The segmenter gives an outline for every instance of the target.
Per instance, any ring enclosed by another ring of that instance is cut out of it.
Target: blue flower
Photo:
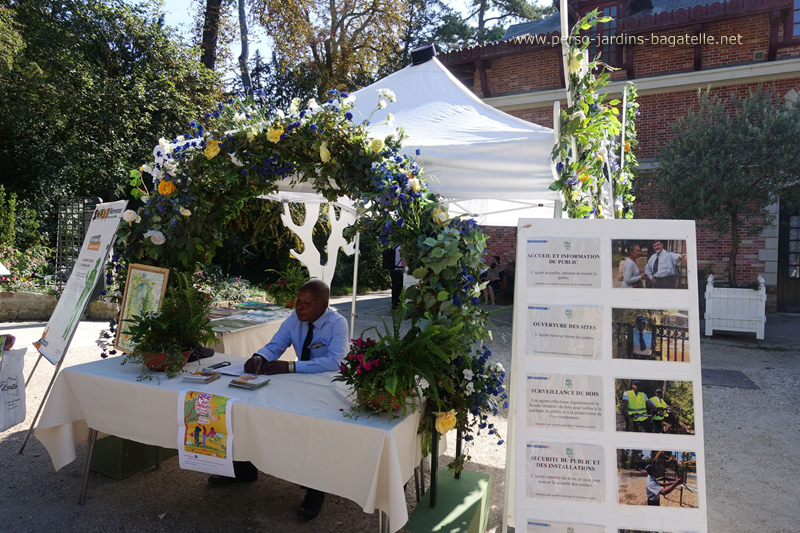
[[[563,162],[559,162],[556,166],[556,169],[559,175],[560,174],[564,171],[565,165]]]
[[[341,92],[340,95],[341,98],[345,98],[345,99],[349,97],[349,94],[346,92]]]
[[[352,120],[353,118],[353,114],[349,111],[345,113],[345,118],[348,120]]]
[[[309,128],[312,132],[316,132],[318,129],[318,125],[316,124],[311,124],[309,127]]]
[[[458,307],[461,307],[462,305],[462,301],[458,296],[454,296],[452,300],[454,305]]]
[[[421,151],[418,147],[415,151],[415,152],[418,157],[421,153]]]

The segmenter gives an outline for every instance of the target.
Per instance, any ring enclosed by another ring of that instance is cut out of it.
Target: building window
[[[794,0],[793,16],[792,23],[793,21],[792,30],[792,38],[800,38],[800,0]]]
[[[589,51],[591,61],[600,51],[602,61],[610,65],[619,65],[621,62],[621,51],[619,46],[615,43],[618,8],[617,4],[597,6],[600,17],[610,17],[612,20],[608,22],[599,24],[587,32],[587,35],[590,40]],[[795,0],[796,5],[800,4],[800,0]]]

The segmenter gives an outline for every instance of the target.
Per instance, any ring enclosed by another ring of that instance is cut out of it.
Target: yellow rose
[[[220,151],[219,142],[215,140],[210,140],[206,142],[206,146],[204,152],[208,160],[212,159],[218,155]]]
[[[438,225],[442,225],[448,220],[448,216],[447,211],[441,208],[436,208],[433,212],[433,218],[434,222]]]
[[[628,141],[626,141],[624,145],[624,151],[630,151],[630,142]]]
[[[320,157],[323,163],[327,163],[330,159],[331,155],[327,147],[327,142],[322,142],[319,149],[320,153]]]
[[[437,413],[435,424],[436,431],[440,434],[444,434],[448,432],[454,428],[457,422],[456,413],[454,409],[447,412],[441,412]]]
[[[380,151],[384,148],[384,141],[381,139],[377,138],[372,140],[369,144],[369,148],[371,152],[376,152],[376,153]]]
[[[158,192],[163,195],[168,195],[174,192],[176,189],[174,182],[166,180],[159,182],[158,188]]]
[[[571,56],[569,60],[569,64],[568,66],[570,73],[578,72],[584,67],[588,66],[588,62],[583,51],[575,50]]]
[[[267,132],[267,137],[270,142],[276,143],[280,141],[280,137],[284,134],[284,130],[281,126],[276,128],[269,128]]]
[[[408,181],[408,186],[415,192],[419,192],[421,189],[421,183],[419,179],[415,178],[409,178]]]
[[[185,217],[191,216],[192,213],[191,212],[189,209],[181,207],[179,211],[182,216],[187,216]]]

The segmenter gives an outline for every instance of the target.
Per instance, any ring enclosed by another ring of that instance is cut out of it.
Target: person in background
[[[329,307],[330,288],[320,280],[314,279],[305,283],[300,289],[296,298],[295,310],[282,324],[270,342],[254,354],[245,364],[244,369],[247,373],[272,375],[287,373],[313,373],[337,371],[349,345],[347,320]],[[257,480],[258,470],[252,463],[245,461],[234,461],[235,478],[213,475],[209,477],[209,485],[221,486],[239,482],[252,482]],[[317,517],[324,502],[325,493],[308,487],[305,497],[297,513],[298,520],[308,521]],[[277,360],[291,344],[300,360],[290,362]]]
[[[486,271],[485,280],[489,282],[483,290],[484,304],[489,304],[490,300],[493,307],[495,304],[495,290],[499,290],[500,275],[498,271],[497,263],[492,262],[490,268]]]

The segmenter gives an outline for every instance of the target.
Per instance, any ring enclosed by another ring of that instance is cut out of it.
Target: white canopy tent
[[[554,144],[553,130],[511,116],[484,103],[460,82],[435,58],[424,63],[409,66],[353,94],[357,110],[368,115],[353,120],[370,120],[369,134],[380,139],[392,134],[401,126],[407,135],[404,145],[411,156],[420,149],[416,160],[423,167],[429,188],[450,201],[450,215],[468,214],[483,225],[516,226],[518,218],[551,218],[560,216],[561,206],[558,193],[548,189],[553,180],[549,155]],[[288,178],[278,184],[279,193],[264,197],[284,202],[325,203],[324,199],[316,193],[310,183],[292,184]],[[378,89],[389,89],[396,95],[396,101],[368,116],[377,106],[379,99]],[[358,256],[356,252],[351,330],[355,311]],[[352,202],[341,198],[336,204],[352,210]],[[392,124],[386,123],[389,112],[393,115]]]

